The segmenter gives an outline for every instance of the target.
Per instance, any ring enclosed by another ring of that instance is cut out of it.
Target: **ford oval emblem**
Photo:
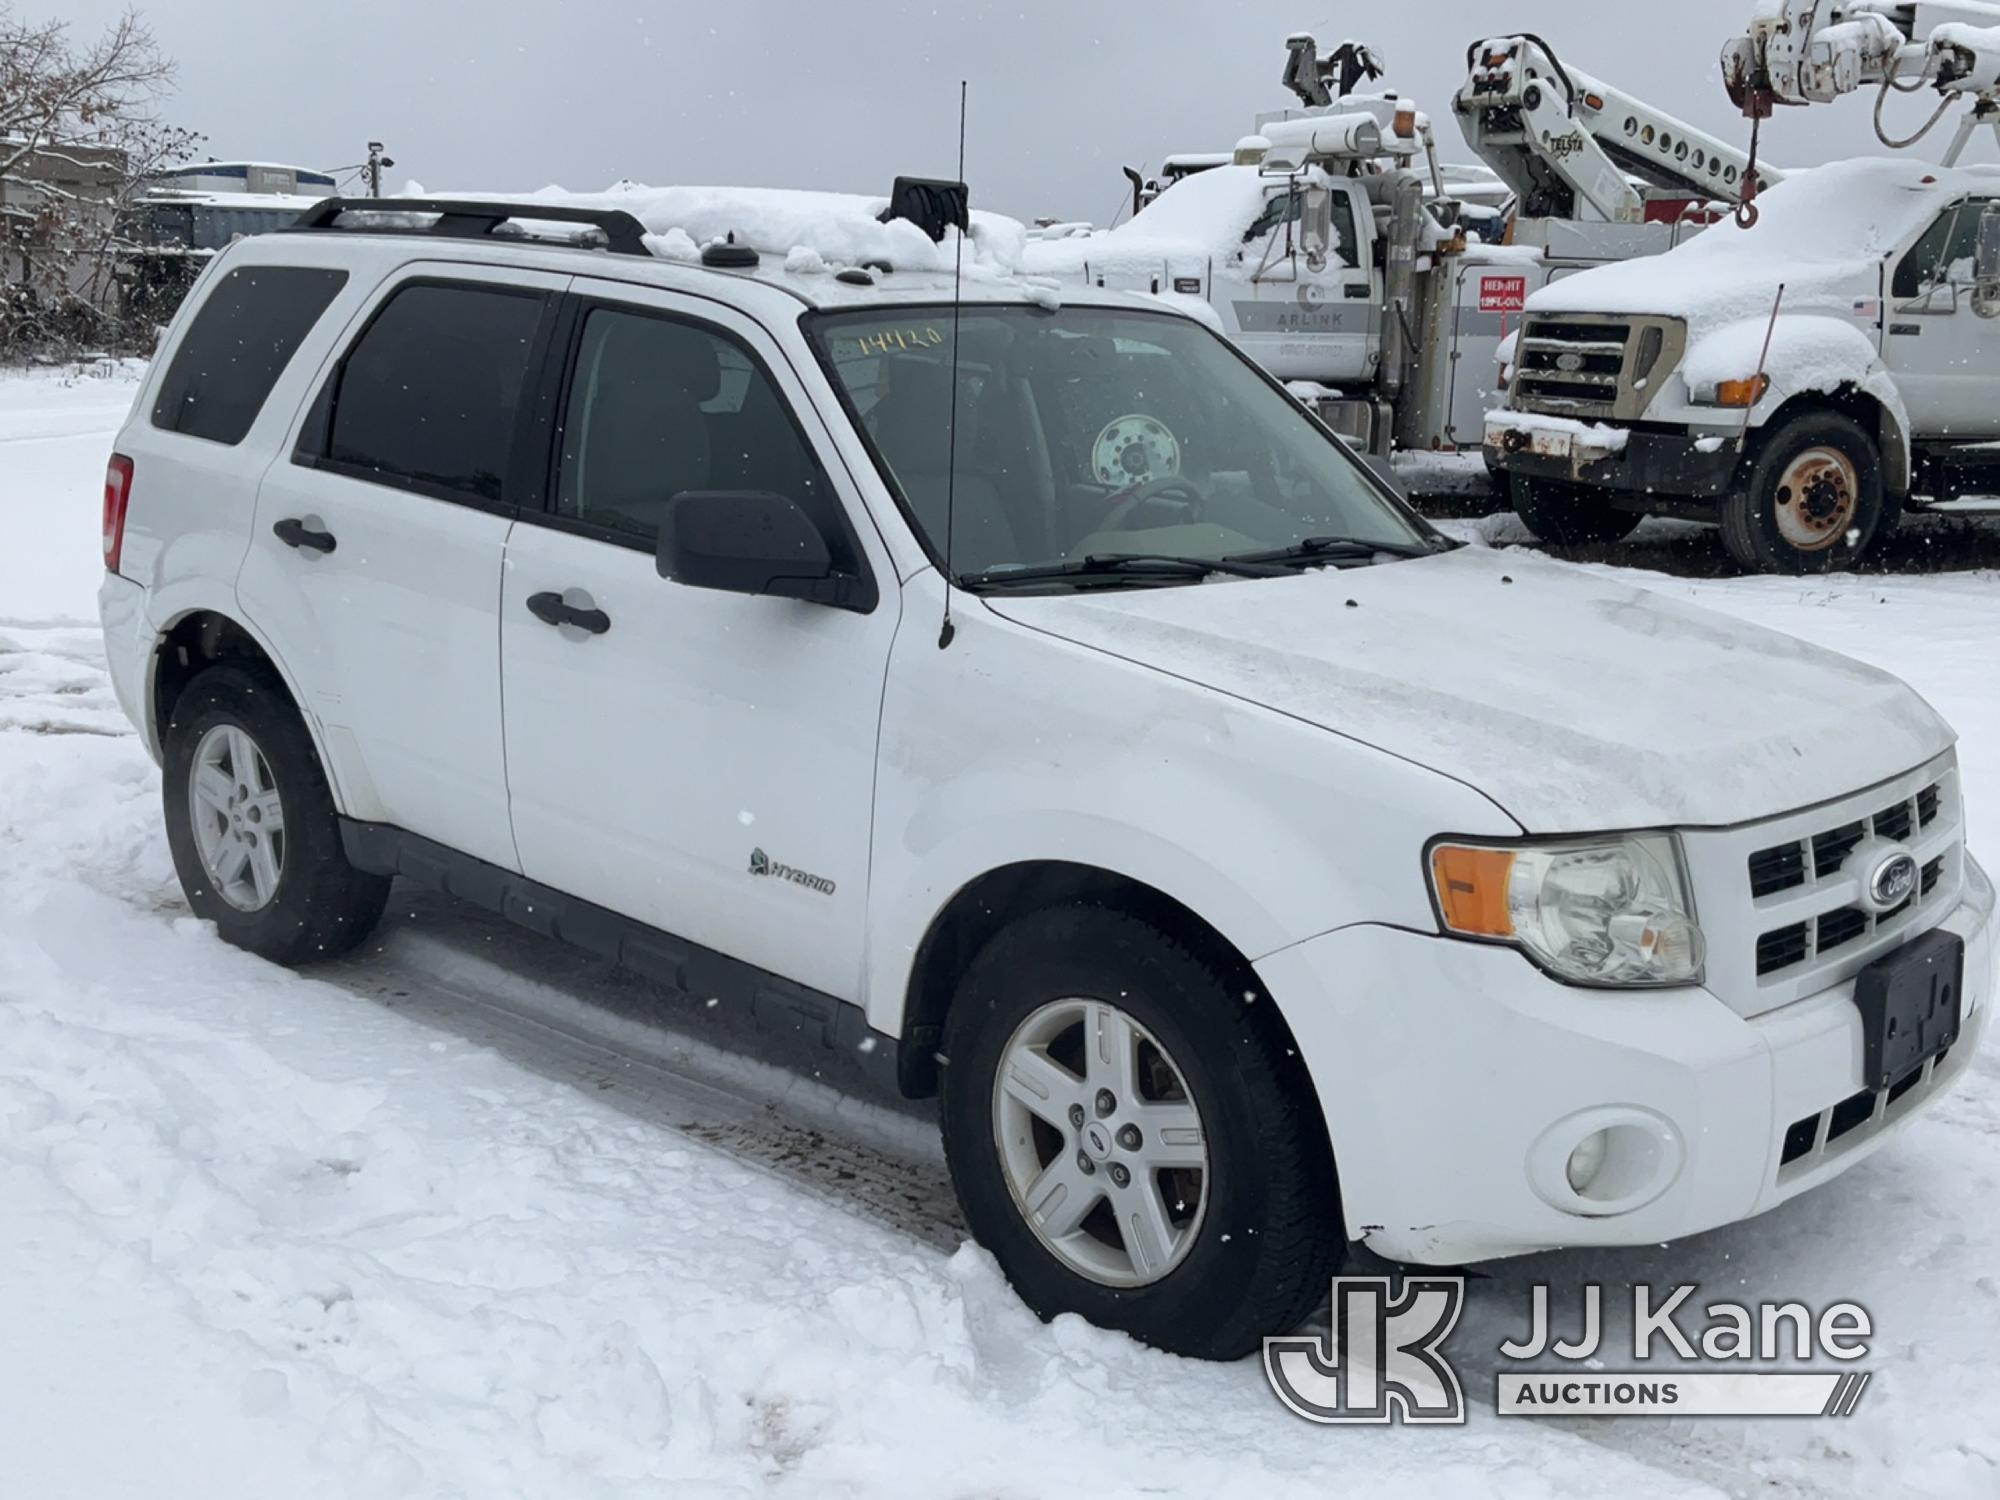
[[[1920,871],[1915,857],[1906,851],[1895,851],[1884,856],[1875,866],[1868,880],[1868,896],[1878,915],[1899,908],[1913,896],[1917,887]]]
[[[1580,373],[1584,367],[1585,361],[1582,355],[1572,352],[1566,352],[1559,355],[1555,362],[1558,369],[1565,373]]]

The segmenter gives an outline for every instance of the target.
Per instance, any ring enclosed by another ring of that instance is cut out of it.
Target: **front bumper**
[[[1507,472],[1586,485],[1644,502],[1674,498],[1710,500],[1725,496],[1733,487],[1743,453],[1735,438],[1689,431],[1649,431],[1636,428],[1625,433],[1622,447],[1586,426],[1576,432],[1508,422],[1504,413],[1488,417],[1484,433],[1484,452],[1490,466]]]
[[[1256,969],[1283,1009],[1317,1085],[1336,1156],[1348,1233],[1389,1259],[1450,1266],[1562,1246],[1658,1243],[1751,1217],[1837,1175],[1877,1149],[1951,1087],[1970,1065],[1985,1031],[1994,983],[1993,887],[1968,856],[1964,900],[1938,925],[1965,937],[1964,1025],[1956,1045],[1903,1091],[1864,1102],[1862,1024],[1850,981],[1749,1020],[1703,988],[1605,993],[1552,982],[1514,951],[1375,926],[1346,928],[1268,957]],[[1569,1191],[1560,1170],[1574,1142],[1602,1127],[1612,1130],[1611,1199],[1587,1203]],[[1815,1120],[1811,1150],[1798,1153],[1799,1125]]]

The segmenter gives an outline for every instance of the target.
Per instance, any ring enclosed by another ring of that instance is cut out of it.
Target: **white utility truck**
[[[1090,285],[1193,297],[1209,304],[1224,333],[1313,404],[1327,423],[1365,451],[1477,449],[1500,386],[1499,354],[1532,292],[1578,269],[1670,249],[1743,195],[1752,170],[1747,155],[1558,60],[1548,44],[1528,34],[1485,40],[1468,50],[1468,79],[1454,103],[1468,142],[1520,202],[1506,245],[1469,236],[1455,181],[1438,163],[1429,118],[1403,96],[1353,91],[1378,73],[1366,49],[1350,42],[1322,57],[1312,36],[1290,38],[1283,80],[1303,107],[1262,116],[1228,161],[1176,157],[1164,183],[1135,181],[1135,218],[1112,231],[1040,241],[1029,248],[1027,269]]]
[[[1922,138],[1961,97],[1972,101],[1943,167],[1906,160],[1853,161],[1794,175],[1734,225],[1715,229],[1646,267],[1612,266],[1570,278],[1531,299],[1506,406],[1487,421],[1488,463],[1507,471],[1516,511],[1537,535],[1560,543],[1621,538],[1650,512],[1718,521],[1731,556],[1746,567],[1805,574],[1853,563],[1917,495],[1935,503],[1990,484],[2000,449],[2000,175],[1954,165],[1975,128],[2000,121],[2000,5],[1834,5],[1815,0],[1764,0],[1748,31],[1723,54],[1731,93],[1752,118],[1874,86],[1883,144],[1896,148]],[[1924,130],[1899,141],[1881,120],[1887,96],[1929,86],[1941,99]]]

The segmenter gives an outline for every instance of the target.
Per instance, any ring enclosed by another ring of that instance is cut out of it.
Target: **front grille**
[[[1841,876],[1853,851],[1869,837],[1904,845],[1917,831],[1935,826],[1943,805],[1943,782],[1932,780],[1911,794],[1879,806],[1865,818],[1848,821],[1751,853],[1746,864],[1752,899],[1762,900],[1794,891],[1823,886]],[[1756,973],[1760,980],[1854,945],[1873,932],[1894,926],[1935,890],[1944,872],[1944,856],[1936,856],[1923,866],[1917,894],[1896,909],[1878,915],[1858,904],[1842,904],[1806,920],[1790,921],[1760,933],[1756,946]]]
[[[1831,952],[1861,937],[1868,930],[1869,914],[1858,908],[1846,908],[1817,919],[1817,951],[1821,953]]]
[[[1807,879],[1803,845],[1792,843],[1752,855],[1749,862],[1752,897],[1767,896],[1804,885]]]
[[[1798,923],[1761,935],[1757,947],[1757,974],[1761,977],[1781,970],[1803,961],[1810,950],[1808,923]]]
[[[1615,403],[1633,330],[1631,324],[1591,325],[1549,320],[1531,320],[1520,342],[1516,391],[1537,409],[1583,415],[1609,416]]]
[[[1635,421],[1642,415],[1660,381],[1678,362],[1685,345],[1685,326],[1677,320],[1582,314],[1556,314],[1528,318],[1519,339],[1510,404],[1517,409],[1589,420]]]
[[[1825,834],[1815,836],[1812,841],[1814,871],[1816,875],[1824,876],[1836,873],[1843,867],[1846,857],[1866,836],[1863,824],[1855,823]]]
[[[1705,982],[1711,991],[1745,1017],[1760,1015],[1850,980],[1868,963],[1943,921],[1960,900],[1967,869],[1960,784],[1955,759],[1949,752],[1910,772],[1836,799],[1753,823],[1680,832],[1706,945]],[[1877,916],[1862,884],[1873,872],[1873,855],[1855,856],[1862,843],[1895,842],[1915,855],[1920,873],[1907,905]]]

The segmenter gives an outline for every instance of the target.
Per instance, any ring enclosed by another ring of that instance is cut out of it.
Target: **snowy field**
[[[1451,1346],[1475,1407],[1467,1429],[1317,1430],[1283,1413],[1256,1366],[1190,1365],[1072,1322],[1038,1325],[961,1235],[928,1121],[780,1074],[708,1015],[661,1023],[644,984],[429,898],[399,902],[378,946],[337,969],[297,978],[225,947],[186,914],[159,828],[157,775],[112,702],[93,621],[102,463],[132,391],[129,373],[86,379],[0,374],[0,1340],[0,1496],[96,1497],[547,1496],[1245,1497],[1966,1496],[2000,1495],[2000,1068],[1989,1054],[1938,1111],[1840,1181],[1759,1221],[1663,1248],[1549,1255],[1489,1269]],[[1875,1316],[1869,1399],[1846,1421],[1537,1423],[1492,1415],[1495,1345],[1522,1330],[1527,1285],[1699,1281],[1719,1296],[1863,1302]],[[1916,579],[1645,581],[1905,674],[1960,728],[1975,848],[2000,851],[2000,704],[1993,689],[2000,575],[1964,572]],[[1453,527],[1488,544],[1506,529],[1478,521]]]

